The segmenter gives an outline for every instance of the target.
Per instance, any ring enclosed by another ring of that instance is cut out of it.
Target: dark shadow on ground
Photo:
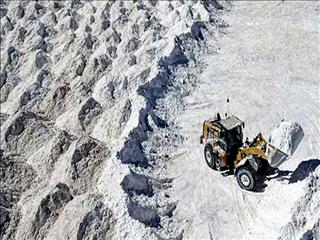
[[[287,180],[289,184],[299,182],[297,181],[302,181],[307,178],[310,174],[310,173],[314,172],[316,168],[320,165],[320,160],[318,159],[309,159],[311,160],[306,160],[301,162],[294,171],[282,170],[275,168],[270,167],[267,169],[266,178],[267,180],[278,179],[283,180]]]
[[[255,192],[264,192],[265,188],[268,186],[266,182],[272,180],[287,181],[289,185],[290,184],[295,183],[299,181],[302,181],[307,178],[310,174],[316,170],[316,169],[320,164],[320,160],[318,159],[309,159],[311,160],[306,160],[301,162],[294,171],[285,170],[281,170],[278,168],[274,168],[269,166],[266,170],[265,174],[259,177],[257,182],[257,186]]]
[[[315,171],[316,169],[320,164],[320,160],[316,159],[312,159],[310,160],[301,162],[296,169],[296,170],[293,171],[289,180],[289,184],[304,180],[306,178],[310,175],[310,173]]]

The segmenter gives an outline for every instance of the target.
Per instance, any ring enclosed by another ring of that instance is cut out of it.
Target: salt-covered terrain
[[[1,1],[0,12],[1,21],[0,138],[0,239],[253,239],[320,239],[319,152],[319,4],[315,2],[274,2],[182,1]],[[246,122],[245,135],[252,139],[259,131],[273,144],[289,154],[290,158],[280,166],[271,170],[259,192],[248,192],[240,189],[233,176],[224,176],[207,168],[203,156],[203,147],[199,143],[202,122],[217,112],[226,113],[226,97],[230,99],[229,110]]]
[[[319,179],[320,175],[319,126],[319,2],[256,2],[234,2],[232,9],[223,18],[229,26],[224,34],[218,37],[219,54],[212,54],[206,59],[207,67],[199,77],[198,88],[185,99],[186,107],[176,120],[185,139],[179,151],[173,156],[169,171],[176,177],[169,194],[178,202],[175,217],[184,227],[184,238],[192,239],[320,239],[319,221],[320,211]],[[233,176],[223,176],[207,167],[203,155],[203,147],[199,143],[202,122],[217,112],[234,114],[245,121],[244,135],[251,139],[261,132],[264,138],[292,156],[278,168],[271,170],[259,192],[250,192],[241,190]],[[227,96],[230,100],[229,111],[226,101]]]

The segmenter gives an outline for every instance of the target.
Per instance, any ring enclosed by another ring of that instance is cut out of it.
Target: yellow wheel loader
[[[260,133],[250,142],[247,140],[243,143],[243,134],[244,122],[235,116],[230,116],[222,119],[218,113],[215,118],[204,121],[203,126],[203,131],[200,137],[200,143],[204,145],[204,155],[207,165],[211,168],[220,171],[228,169],[233,172],[241,188],[248,190],[255,190],[257,185],[257,181],[264,173],[268,165],[274,166],[278,166],[288,158],[288,155],[271,145],[267,143]]]

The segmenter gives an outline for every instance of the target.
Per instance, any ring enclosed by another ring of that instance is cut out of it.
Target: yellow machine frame
[[[261,159],[268,160],[268,156],[267,156],[265,151],[266,151],[267,144],[266,140],[262,137],[261,133],[259,133],[251,144],[252,145],[240,148],[238,152],[234,161],[234,168],[237,168],[238,164],[247,156],[250,155],[259,157]],[[204,121],[203,126],[203,133],[200,137],[200,143],[202,144],[208,140],[209,139],[215,137],[219,138],[220,137],[221,129],[218,127],[214,125],[209,121]],[[228,154],[223,152],[220,156],[221,159],[224,163],[225,166],[227,163]],[[213,129],[216,134],[215,136],[210,136],[210,129]]]
[[[247,156],[250,155],[256,156],[260,158],[268,161],[268,155],[267,157],[265,150],[266,152],[267,143],[266,141],[262,136],[260,132],[256,137],[254,141],[251,145],[246,147],[240,148],[235,160],[234,165],[236,169],[237,166],[240,162],[243,159]]]

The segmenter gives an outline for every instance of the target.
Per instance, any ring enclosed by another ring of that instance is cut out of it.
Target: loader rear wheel
[[[206,162],[209,167],[213,169],[217,169],[217,163],[219,163],[219,158],[217,154],[218,153],[213,152],[213,150],[211,146],[210,145],[206,145],[204,149],[204,154]]]
[[[241,188],[251,191],[255,189],[256,185],[256,174],[254,170],[249,166],[244,166],[237,169],[236,174],[237,181]]]

